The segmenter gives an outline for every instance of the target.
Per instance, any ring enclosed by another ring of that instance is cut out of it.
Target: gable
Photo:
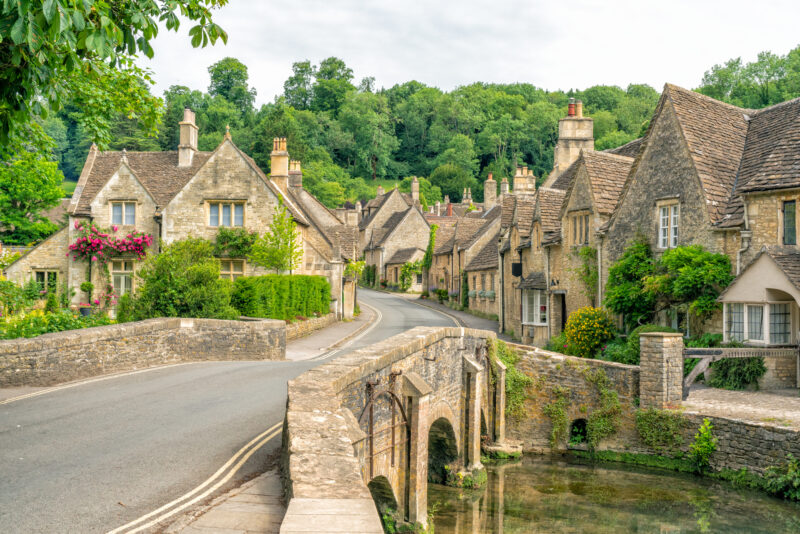
[[[800,290],[793,280],[791,280],[785,271],[770,254],[763,252],[754,260],[745,269],[719,297],[719,302],[764,302],[770,300],[776,300],[774,291],[779,291],[792,296],[800,304]],[[794,253],[791,263],[800,265],[800,255]]]

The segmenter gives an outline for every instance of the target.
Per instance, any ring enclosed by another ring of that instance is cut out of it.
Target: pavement
[[[696,386],[691,389],[689,396],[681,405],[688,411],[700,413],[704,415],[731,418],[756,423],[775,425],[800,431],[800,392],[794,388],[790,389],[759,391],[733,391],[700,386]]]
[[[417,326],[454,326],[452,318],[387,294],[359,289],[358,296],[365,316],[351,323],[341,323],[287,345],[288,362],[234,361],[186,363],[100,378],[41,391],[25,391],[35,395],[9,402],[10,393],[3,392],[4,401],[0,401],[0,473],[3,479],[0,494],[0,533],[84,533],[158,531],[188,512],[194,521],[185,527],[209,529],[209,520],[198,516],[216,497],[241,487],[277,465],[288,380],[334,357],[374,343]],[[228,519],[251,506],[243,504],[241,495],[227,510]],[[247,532],[252,525],[231,529],[230,523],[217,532]],[[366,325],[369,309],[377,310],[375,326]],[[263,475],[263,484],[270,484],[270,475]],[[275,495],[261,494],[264,502]]]

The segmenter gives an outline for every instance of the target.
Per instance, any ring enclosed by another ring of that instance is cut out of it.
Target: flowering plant
[[[75,242],[69,246],[68,257],[72,256],[73,261],[87,260],[104,264],[111,260],[113,256],[121,254],[129,254],[134,256],[138,259],[142,259],[146,256],[147,250],[152,244],[153,240],[152,236],[143,232],[132,232],[123,237],[113,235],[118,229],[116,225],[109,229],[104,229],[90,223],[81,221],[75,221],[74,226],[77,231],[78,236]]]

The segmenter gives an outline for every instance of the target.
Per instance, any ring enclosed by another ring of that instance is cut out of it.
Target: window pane
[[[786,344],[790,343],[790,331],[791,315],[788,302],[781,304],[770,304],[770,343],[775,344]]]
[[[788,201],[783,203],[784,240],[784,245],[796,245],[796,205],[795,201]]]
[[[44,289],[45,285],[45,280],[46,274],[43,272],[35,272],[35,276],[37,284],[39,285],[42,290]]]
[[[572,231],[573,229],[572,236],[572,240],[573,244],[577,242],[577,221],[575,216],[573,216],[572,219]]]
[[[538,295],[538,322],[541,324],[547,324],[547,296],[544,291],[537,291]]]
[[[135,203],[125,203],[125,225],[135,225]]]
[[[243,273],[243,262],[241,261],[233,261],[232,264],[233,272],[236,273]]]
[[[123,205],[120,203],[112,203],[112,224],[119,224],[119,225],[123,224]]]
[[[743,341],[744,335],[744,305],[740,303],[728,304],[728,336],[730,340]]]
[[[226,227],[231,225],[231,204],[222,204],[222,219],[221,226]]]
[[[230,264],[231,262],[227,260],[223,260],[219,263],[221,263],[221,271],[224,272],[230,272],[231,268],[230,269]]]
[[[239,227],[243,226],[243,220],[244,204],[236,204],[234,207],[234,226],[239,226]]]
[[[584,238],[584,244],[588,244],[589,242],[589,215],[584,215],[584,229],[585,233]]]
[[[747,306],[748,326],[748,338],[751,340],[763,340],[763,306],[749,305]]]
[[[667,248],[668,244],[669,232],[669,214],[668,207],[660,207],[659,228],[659,248]]]
[[[57,285],[57,273],[55,272],[48,272],[47,275],[47,280],[48,290],[51,289],[55,289]]]
[[[219,225],[219,204],[215,203],[209,204],[209,226],[215,227]]]
[[[129,261],[126,261],[125,264],[125,270],[129,272],[132,272],[133,270],[133,262]]]
[[[534,323],[535,312],[534,312],[536,304],[535,299],[536,299],[536,295],[534,291],[525,291],[525,323]]]
[[[125,276],[125,292],[127,293],[131,293],[132,291],[132,280],[133,280],[132,276],[128,275],[129,276]]]
[[[677,247],[678,231],[678,224],[679,208],[677,204],[672,207],[672,221],[671,244],[672,248]]]

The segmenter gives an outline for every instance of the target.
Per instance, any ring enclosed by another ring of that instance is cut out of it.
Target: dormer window
[[[242,227],[244,224],[244,202],[210,202],[208,205],[208,225],[212,227]]]
[[[136,223],[136,202],[111,202],[111,222],[115,225],[121,225],[134,226]]]

